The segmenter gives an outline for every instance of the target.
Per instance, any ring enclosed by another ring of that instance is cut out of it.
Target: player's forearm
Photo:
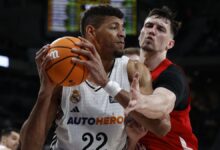
[[[26,121],[22,127],[21,132],[21,146],[22,150],[38,150],[42,149],[46,137],[47,131],[48,133],[47,128],[49,123],[47,120],[47,116],[51,100],[52,95],[49,95],[43,92],[40,92],[36,103],[31,113]]]
[[[157,119],[150,119],[146,117],[138,112],[134,111],[133,110],[130,114],[130,116],[134,119],[144,127],[153,133],[158,136],[164,136],[170,131],[171,127],[170,120],[169,121],[167,120],[161,119],[163,120]]]
[[[170,123],[169,121],[165,121],[160,119],[150,119],[145,116],[142,114],[136,111],[132,111],[130,114],[130,116],[134,119],[144,127],[149,130],[153,133],[159,136],[163,136],[169,132],[171,127]],[[130,100],[130,96],[129,93],[123,90],[121,90],[117,95],[116,97],[115,97],[118,102],[125,108],[127,107]]]
[[[169,115],[172,110],[173,110],[175,102],[175,98],[176,99],[174,94],[170,92],[163,88],[159,88],[155,90],[152,95],[144,95],[140,101],[138,101],[139,105],[135,110],[139,112],[145,116],[152,119],[158,119],[165,118],[163,117]]]

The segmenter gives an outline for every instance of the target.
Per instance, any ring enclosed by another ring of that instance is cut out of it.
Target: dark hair
[[[167,6],[163,6],[161,9],[157,8],[154,9],[150,11],[147,17],[156,16],[168,19],[171,23],[171,32],[172,32],[174,36],[176,36],[178,32],[181,27],[181,22],[175,20],[176,14],[171,11]]]
[[[86,11],[85,12],[81,20],[81,34],[84,35],[85,35],[85,29],[87,25],[91,25],[97,28],[101,25],[104,20],[106,16],[113,16],[117,17],[121,19],[125,16],[124,15],[120,10],[120,9],[113,7],[109,5],[100,5],[92,7]]]
[[[11,134],[11,132],[14,132],[12,131],[19,133],[19,131],[18,130],[14,128],[8,127],[9,128],[2,129],[0,135],[0,142],[3,136],[7,136]]]

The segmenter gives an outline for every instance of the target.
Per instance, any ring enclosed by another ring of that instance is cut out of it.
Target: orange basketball
[[[51,80],[56,83],[63,86],[71,86],[78,85],[84,81],[87,78],[88,72],[87,68],[85,66],[73,63],[72,60],[73,57],[83,60],[87,59],[87,58],[81,55],[71,52],[72,47],[73,48],[80,48],[74,44],[76,43],[74,42],[78,42],[81,40],[79,39],[74,37],[67,36],[60,38],[59,38],[51,43],[50,46],[50,51],[49,49],[48,55],[50,55],[52,59],[49,63],[46,69],[48,75]]]

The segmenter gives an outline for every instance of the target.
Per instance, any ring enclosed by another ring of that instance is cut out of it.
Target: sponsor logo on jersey
[[[73,103],[78,103],[81,99],[80,92],[77,90],[73,90],[71,96],[70,97],[70,101]]]
[[[67,122],[68,125],[72,124],[77,125],[107,125],[122,124],[124,123],[124,117],[122,116],[110,116],[108,117],[95,117],[97,118],[91,117],[69,117],[69,118]]]
[[[69,112],[79,112],[79,110],[77,106],[76,106]]]

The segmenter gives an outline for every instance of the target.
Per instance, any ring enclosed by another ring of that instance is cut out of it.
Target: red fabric
[[[190,105],[187,105],[189,106],[185,109],[181,111],[172,111],[170,115],[171,121],[171,130],[166,136],[162,137],[158,137],[153,134],[150,132],[146,133],[148,134],[140,140],[140,143],[146,146],[147,150],[183,150],[183,143],[181,143],[180,138],[180,137],[186,142],[186,146],[192,149],[193,150],[198,150],[198,143],[197,139],[194,134],[193,135],[189,117]],[[168,66],[172,64],[172,62],[167,59],[166,59],[151,73],[152,75],[152,79],[155,80],[163,71],[167,69]],[[190,97],[188,100],[190,101]]]
[[[166,59],[160,63],[158,67],[154,69],[151,73],[152,79],[155,80],[163,71],[167,69],[168,66],[172,64],[172,62],[167,59]]]

